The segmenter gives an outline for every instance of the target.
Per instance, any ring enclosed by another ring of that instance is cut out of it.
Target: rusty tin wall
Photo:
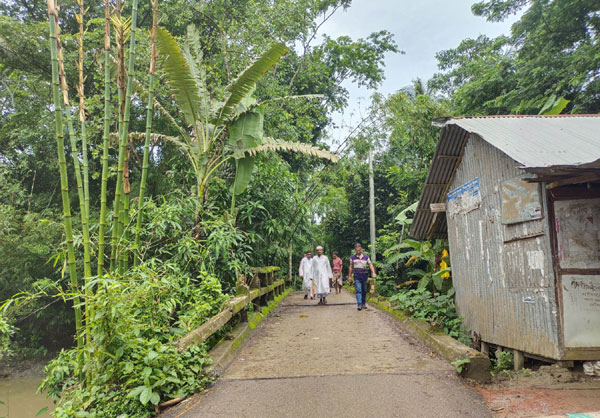
[[[467,142],[462,161],[448,190],[452,191],[478,178],[480,199],[477,208],[470,207],[466,213],[447,214],[448,234],[457,308],[465,321],[465,326],[480,336],[483,341],[554,359],[560,359],[561,355],[555,284],[545,191],[541,187],[542,218],[520,223],[506,225],[502,223],[501,202],[502,183],[523,174],[518,163],[477,136],[472,134]]]

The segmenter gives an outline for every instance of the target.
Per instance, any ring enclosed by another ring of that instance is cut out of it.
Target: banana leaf
[[[239,116],[231,125],[229,133],[229,142],[233,152],[233,158],[238,159],[245,158],[246,151],[256,147],[262,143],[263,134],[264,106],[260,106]]]
[[[254,165],[255,157],[247,156],[236,160],[236,172],[233,190],[234,195],[238,195],[244,192],[250,182]]]

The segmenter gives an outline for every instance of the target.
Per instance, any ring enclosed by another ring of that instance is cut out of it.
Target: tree
[[[182,52],[172,36],[164,28],[159,28],[157,35],[159,53],[164,57],[162,66],[173,95],[186,123],[186,128],[176,125],[180,136],[176,141],[188,157],[196,174],[197,192],[201,212],[207,197],[208,183],[217,169],[230,160],[234,159],[236,168],[233,190],[232,209],[237,194],[241,194],[249,183],[256,154],[262,151],[275,150],[301,151],[314,156],[336,160],[335,155],[311,146],[267,138],[263,138],[264,103],[260,103],[253,96],[257,84],[266,72],[278,62],[280,57],[287,53],[288,49],[281,43],[273,45],[242,73],[225,89],[226,93],[223,102],[218,102],[211,97],[206,82],[206,74],[203,66],[198,33],[191,25],[188,29],[187,41]]]
[[[522,16],[512,27],[510,36],[502,36],[492,40],[485,37],[464,40],[456,49],[444,51],[437,55],[441,73],[434,76],[430,86],[454,97],[456,112],[462,114],[506,114],[510,113],[537,114],[549,96],[564,97],[572,102],[566,110],[573,113],[596,113],[600,111],[600,20],[600,5],[595,0],[489,0],[475,3],[472,12],[491,21],[502,21],[512,14],[522,12]]]

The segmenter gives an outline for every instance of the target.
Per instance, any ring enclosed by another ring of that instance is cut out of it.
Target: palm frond
[[[250,155],[254,156],[261,152],[272,151],[276,152],[279,151],[291,151],[313,156],[319,158],[326,159],[333,162],[339,161],[339,157],[335,154],[330,152],[308,144],[297,142],[291,142],[265,137],[264,136],[262,144],[256,147],[246,150]]]
[[[184,115],[185,122],[191,126],[196,127],[200,116],[203,103],[197,83],[193,73],[188,63],[184,57],[177,43],[173,37],[166,29],[159,27],[157,31],[157,42],[159,54],[165,59],[162,62],[162,68],[165,73],[169,87],[180,109]]]
[[[218,113],[218,117],[215,124],[220,124],[225,120],[227,120],[233,116],[239,103],[254,90],[257,83],[268,70],[277,63],[282,56],[286,54],[289,50],[283,43],[278,43],[271,46],[269,50],[264,53],[252,64],[244,71],[239,76],[228,88],[230,94],[226,101]]]

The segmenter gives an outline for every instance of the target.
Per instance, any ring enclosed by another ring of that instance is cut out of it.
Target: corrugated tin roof
[[[600,167],[600,115],[563,115],[559,116],[507,116],[459,118],[451,119],[446,123],[458,126],[470,133],[474,133],[518,162],[522,164],[524,168],[539,168],[581,166],[591,166]]]
[[[559,172],[563,170],[586,168],[600,168],[600,115],[575,115],[541,116],[515,115],[511,116],[492,116],[453,118],[445,122],[436,148],[411,229],[409,234],[417,239],[428,239],[446,236],[446,221],[444,212],[437,215],[430,211],[430,204],[444,202],[455,172],[460,163],[463,150],[470,134],[474,133],[522,165],[525,170],[538,173]]]

